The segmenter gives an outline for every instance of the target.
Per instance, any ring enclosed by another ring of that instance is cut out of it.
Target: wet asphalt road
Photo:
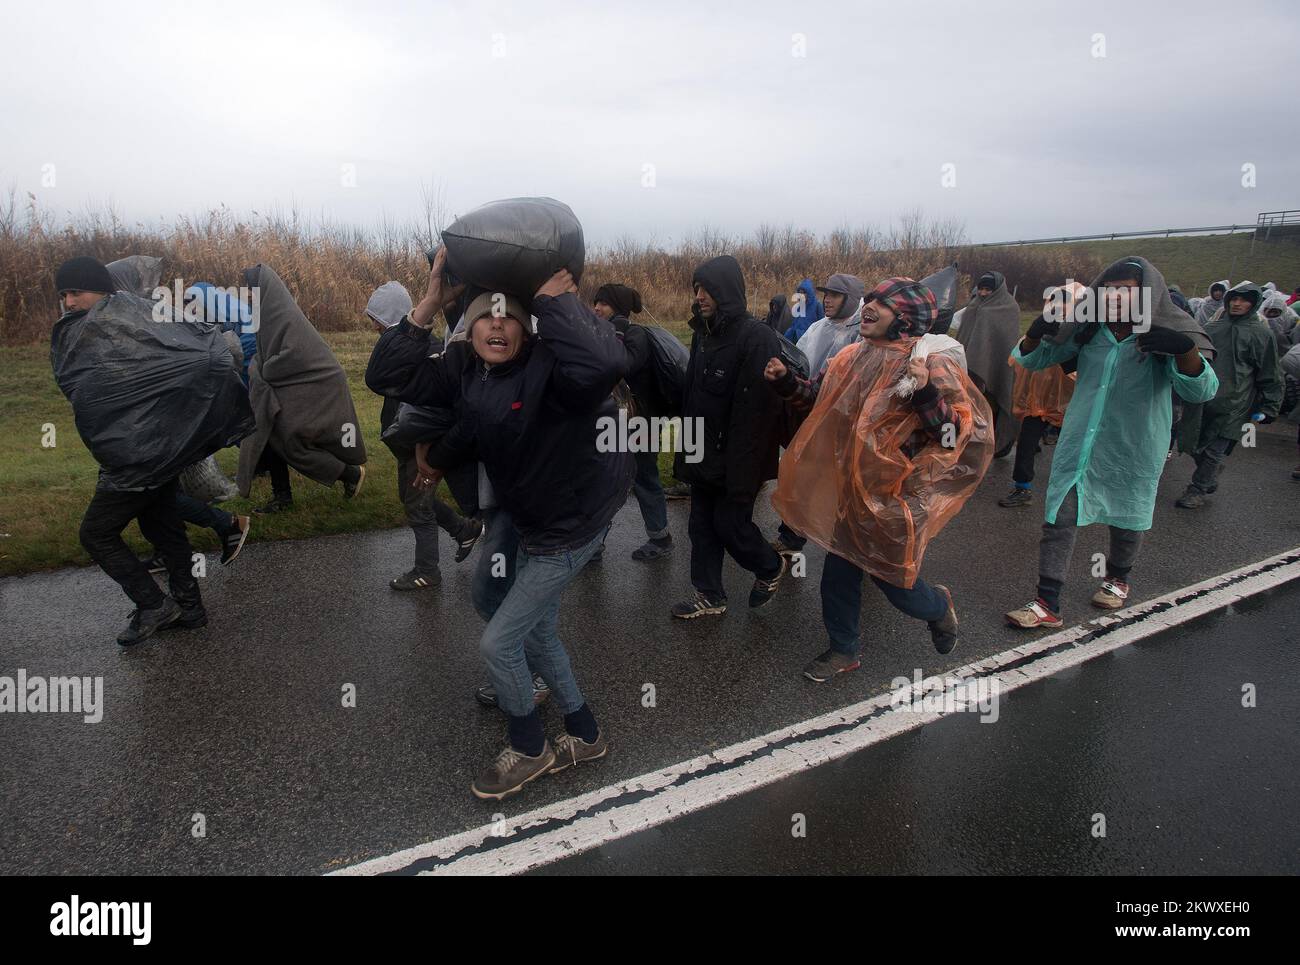
[[[444,544],[442,588],[416,596],[390,593],[386,581],[409,567],[413,539],[406,530],[249,546],[229,571],[213,564],[203,587],[211,621],[206,630],[174,632],[127,652],[112,643],[130,605],[105,575],[92,568],[0,580],[0,674],[103,676],[105,719],[92,725],[71,714],[0,715],[0,873],[317,873],[484,824],[497,809],[513,815],[808,718],[883,691],[896,675],[940,672],[1022,642],[1000,615],[1033,595],[1041,507],[1003,511],[995,502],[1009,488],[1010,460],[999,460],[967,507],[932,545],[923,572],[953,588],[962,621],[962,644],[946,658],[934,654],[925,629],[896,613],[868,586],[864,606],[865,651],[862,670],[818,688],[799,677],[802,665],[824,647],[816,582],[823,554],[811,548],[807,578],[792,580],[770,606],[755,612],[743,606],[750,578],[730,562],[725,575],[733,606],[724,617],[707,623],[670,621],[666,607],[689,592],[685,501],[669,504],[677,552],[649,566],[627,558],[644,537],[634,500],[618,517],[601,567],[583,573],[567,592],[560,625],[585,690],[614,747],[608,760],[539,781],[499,806],[476,801],[467,785],[504,739],[503,719],[473,703],[472,688],[482,681],[476,649],[481,626],[468,601],[469,565],[454,565]],[[1196,514],[1171,507],[1192,472],[1191,460],[1181,457],[1165,472],[1156,522],[1134,573],[1136,602],[1300,545],[1293,425],[1266,427],[1257,449],[1234,452],[1213,505]],[[1107,548],[1104,527],[1082,532],[1065,598],[1067,621],[1090,619],[1088,557]],[[1045,726],[1020,736],[1050,760],[1076,737]],[[933,725],[905,738],[913,748],[958,723]],[[764,496],[758,518],[770,533],[776,521]],[[641,706],[645,683],[656,685],[657,706]],[[356,708],[341,706],[344,684],[356,687]],[[190,833],[201,813],[207,835]],[[548,728],[559,729],[558,715],[546,713]],[[1161,747],[1181,740],[1170,730]]]
[[[1300,875],[1300,741],[1300,669],[1296,623],[1277,619],[1300,608],[1300,584],[1292,584],[1001,696],[997,721],[981,723],[978,715],[963,712],[722,804],[536,870],[536,874],[889,874]],[[1256,685],[1256,706],[1243,707],[1242,686]],[[1105,817],[1104,837],[1093,834],[1098,813]]]

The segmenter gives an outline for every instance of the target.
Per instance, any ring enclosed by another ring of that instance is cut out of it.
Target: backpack
[[[689,360],[689,351],[671,332],[657,326],[641,325],[647,334],[653,358],[654,381],[671,414],[680,414],[686,381],[686,371]]]

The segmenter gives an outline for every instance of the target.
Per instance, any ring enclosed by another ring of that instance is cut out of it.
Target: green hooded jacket
[[[1045,504],[1045,522],[1055,523],[1059,509],[1071,489],[1077,489],[1079,526],[1100,523],[1137,531],[1151,529],[1158,483],[1166,463],[1172,423],[1172,392],[1189,403],[1201,403],[1214,398],[1218,385],[1213,366],[1207,362],[1195,377],[1182,374],[1171,356],[1140,353],[1135,333],[1118,342],[1107,325],[1101,325],[1092,337],[1081,345],[1073,322],[1062,329],[1062,343],[1044,340],[1026,356],[1018,344],[1012,356],[1028,371],[1042,370],[1077,357],[1077,381],[1053,457]],[[1213,352],[1208,339],[1196,324],[1172,302],[1161,273],[1146,259],[1134,256],[1115,262],[1139,263],[1143,272],[1142,283],[1151,289],[1151,325],[1182,331],[1191,336],[1204,356]],[[1104,271],[1091,285],[1097,300]]]
[[[1213,364],[1219,383],[1218,392],[1211,401],[1186,409],[1179,433],[1179,448],[1185,452],[1201,451],[1217,438],[1240,440],[1252,413],[1259,412],[1273,418],[1279,414],[1284,389],[1275,336],[1258,313],[1263,297],[1261,287],[1244,280],[1225,294],[1223,308],[1204,326],[1217,351]],[[1243,316],[1230,315],[1230,301],[1241,294],[1250,299],[1253,304]]]

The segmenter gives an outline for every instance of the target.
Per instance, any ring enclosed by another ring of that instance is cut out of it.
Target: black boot
[[[175,623],[181,618],[182,609],[171,597],[164,597],[162,603],[152,608],[139,608],[132,611],[129,626],[117,635],[117,642],[122,646],[130,646],[143,641],[158,631]]]
[[[293,500],[291,494],[285,494],[275,493],[270,501],[264,505],[253,510],[254,514],[263,515],[272,514],[293,509]]]
[[[203,605],[197,581],[191,577],[185,581],[172,580],[170,584],[173,599],[180,608],[180,616],[172,626],[187,629],[196,629],[207,625],[206,611]]]

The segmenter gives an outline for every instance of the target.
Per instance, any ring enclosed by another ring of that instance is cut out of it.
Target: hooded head
[[[488,365],[497,365],[512,361],[517,357],[531,338],[531,314],[517,298],[501,293],[484,292],[469,305],[465,315],[467,336],[476,355]]]
[[[765,321],[766,326],[780,333],[784,333],[793,324],[793,318],[787,294],[781,293],[772,297],[769,302],[769,311]]]
[[[379,286],[371,296],[364,312],[375,324],[385,329],[395,326],[411,311],[413,303],[410,294],[402,284],[394,280]]]
[[[55,284],[65,312],[90,310],[100,299],[118,290],[107,268],[95,258],[87,256],[78,256],[63,262],[56,271]]]
[[[614,315],[629,318],[632,314],[641,312],[643,308],[642,300],[638,291],[628,286],[621,284],[606,284],[599,288],[592,303],[603,303],[612,309]]]
[[[903,337],[918,337],[926,333],[938,318],[938,308],[933,292],[927,287],[908,277],[893,277],[880,282],[866,297],[862,310],[863,338],[875,338],[884,337],[894,340]],[[892,321],[883,333],[868,333],[867,328],[883,320],[882,307],[892,315]]]
[[[981,275],[976,284],[976,291],[978,296],[982,292],[987,291],[989,296],[996,294],[999,289],[1005,287],[1005,279],[1001,272],[993,271],[989,271]]]
[[[1205,359],[1212,361],[1215,356],[1214,345],[1202,326],[1173,302],[1162,273],[1146,258],[1139,256],[1128,256],[1113,263],[1101,272],[1090,285],[1098,312],[1103,313],[1107,310],[1103,289],[1118,281],[1136,280],[1143,290],[1149,290],[1149,322],[1152,327],[1169,328],[1192,337],[1197,349]],[[1078,324],[1072,322],[1063,329],[1058,339],[1074,338],[1079,344],[1087,344],[1101,328],[1100,323]]]
[[[747,307],[745,285],[742,271],[735,258],[729,255],[722,255],[702,263],[695,271],[692,280],[692,288],[695,295],[692,324],[700,319],[706,328],[714,328],[721,322],[747,317]],[[699,297],[701,291],[707,295],[707,300]]]
[[[1228,289],[1229,285],[1228,279],[1224,279],[1216,282],[1211,285],[1209,293],[1209,299],[1217,301],[1221,300]]]
[[[1257,318],[1263,295],[1262,288],[1247,280],[1239,283],[1227,291],[1223,298],[1224,306],[1223,316],[1235,322],[1244,322]],[[1242,308],[1241,302],[1248,303]],[[1238,303],[1235,307],[1234,300]]]
[[[184,292],[185,306],[185,315],[211,325],[215,325],[223,331],[246,331],[251,321],[251,313],[239,298],[206,282],[195,282]]]
[[[817,290],[822,293],[824,303],[827,307],[826,315],[833,319],[844,319],[853,316],[860,308],[865,289],[864,283],[858,278],[850,274],[838,273],[832,275],[824,286],[819,286]],[[837,295],[841,297],[838,300],[832,297]],[[833,311],[829,307],[835,302]]]

